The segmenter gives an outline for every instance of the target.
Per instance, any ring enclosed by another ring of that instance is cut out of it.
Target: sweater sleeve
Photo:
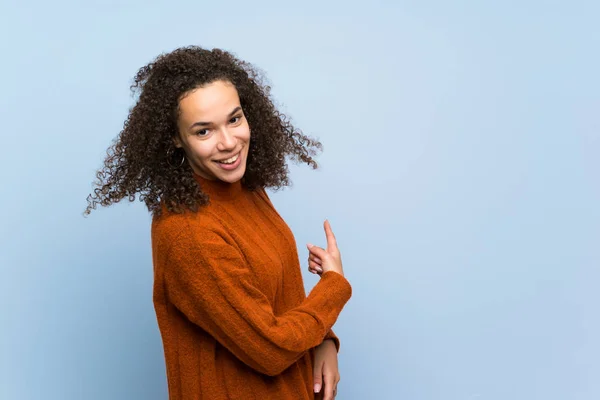
[[[243,362],[259,372],[272,376],[278,375],[301,357],[308,350],[320,344],[337,319],[340,312],[353,293],[351,286],[344,276],[333,271],[325,272],[302,304],[280,315],[275,315],[268,299],[258,288],[251,270],[240,251],[233,245],[227,242],[223,234],[210,229],[189,230],[171,242],[171,250],[163,273],[166,291],[171,302],[192,322],[206,331]]]

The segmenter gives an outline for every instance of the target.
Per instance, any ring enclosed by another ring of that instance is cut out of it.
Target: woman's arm
[[[169,240],[171,246],[166,265],[163,271],[165,286],[168,298],[189,320],[204,329],[243,362],[260,372],[271,376],[278,375],[296,361],[308,350],[320,344],[335,322],[343,307],[351,296],[352,290],[350,284],[341,274],[331,271],[322,274],[321,278],[302,304],[276,317],[266,295],[260,291],[242,254],[224,239],[224,234],[213,229],[190,229]]]
[[[326,334],[324,338],[324,340],[330,339],[331,340],[334,342],[336,349],[337,352],[339,352],[340,347],[340,343],[339,339],[332,329],[330,329]]]

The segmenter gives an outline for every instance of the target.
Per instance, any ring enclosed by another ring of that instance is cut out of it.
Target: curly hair
[[[130,109],[121,132],[108,149],[103,167],[96,173],[96,188],[87,196],[88,205],[83,214],[88,216],[97,204],[108,206],[128,196],[129,201],[135,201],[136,192],[154,216],[161,216],[163,203],[170,212],[181,213],[187,210],[195,211],[210,201],[193,176],[193,171],[187,162],[174,168],[180,155],[172,140],[177,134],[177,120],[180,114],[179,101],[190,91],[219,80],[228,81],[235,86],[245,115],[252,130],[246,168],[241,184],[250,191],[266,187],[277,189],[290,184],[286,157],[291,157],[294,161],[306,163],[314,169],[319,167],[313,158],[322,147],[320,142],[305,135],[293,126],[287,117],[276,109],[271,98],[270,89],[263,72],[248,62],[238,59],[230,52],[216,48],[208,50],[198,46],[187,46],[160,55],[147,65],[139,69],[130,88],[133,94],[140,90],[138,101]]]

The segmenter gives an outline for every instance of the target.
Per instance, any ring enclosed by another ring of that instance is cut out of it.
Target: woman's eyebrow
[[[195,127],[196,126],[204,126],[209,125],[212,123],[210,122],[204,122],[200,121],[192,124],[188,129],[191,129]],[[230,117],[238,111],[241,110],[241,106],[238,106],[227,116]]]

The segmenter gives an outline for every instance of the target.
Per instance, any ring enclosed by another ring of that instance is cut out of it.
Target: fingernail
[[[319,393],[321,388],[321,384],[317,383],[314,386],[314,391],[315,393]]]
[[[311,247],[313,247],[313,245],[309,243],[308,242],[307,246],[310,250]]]
[[[323,272],[322,268],[317,267],[316,269],[318,270],[316,271]]]

